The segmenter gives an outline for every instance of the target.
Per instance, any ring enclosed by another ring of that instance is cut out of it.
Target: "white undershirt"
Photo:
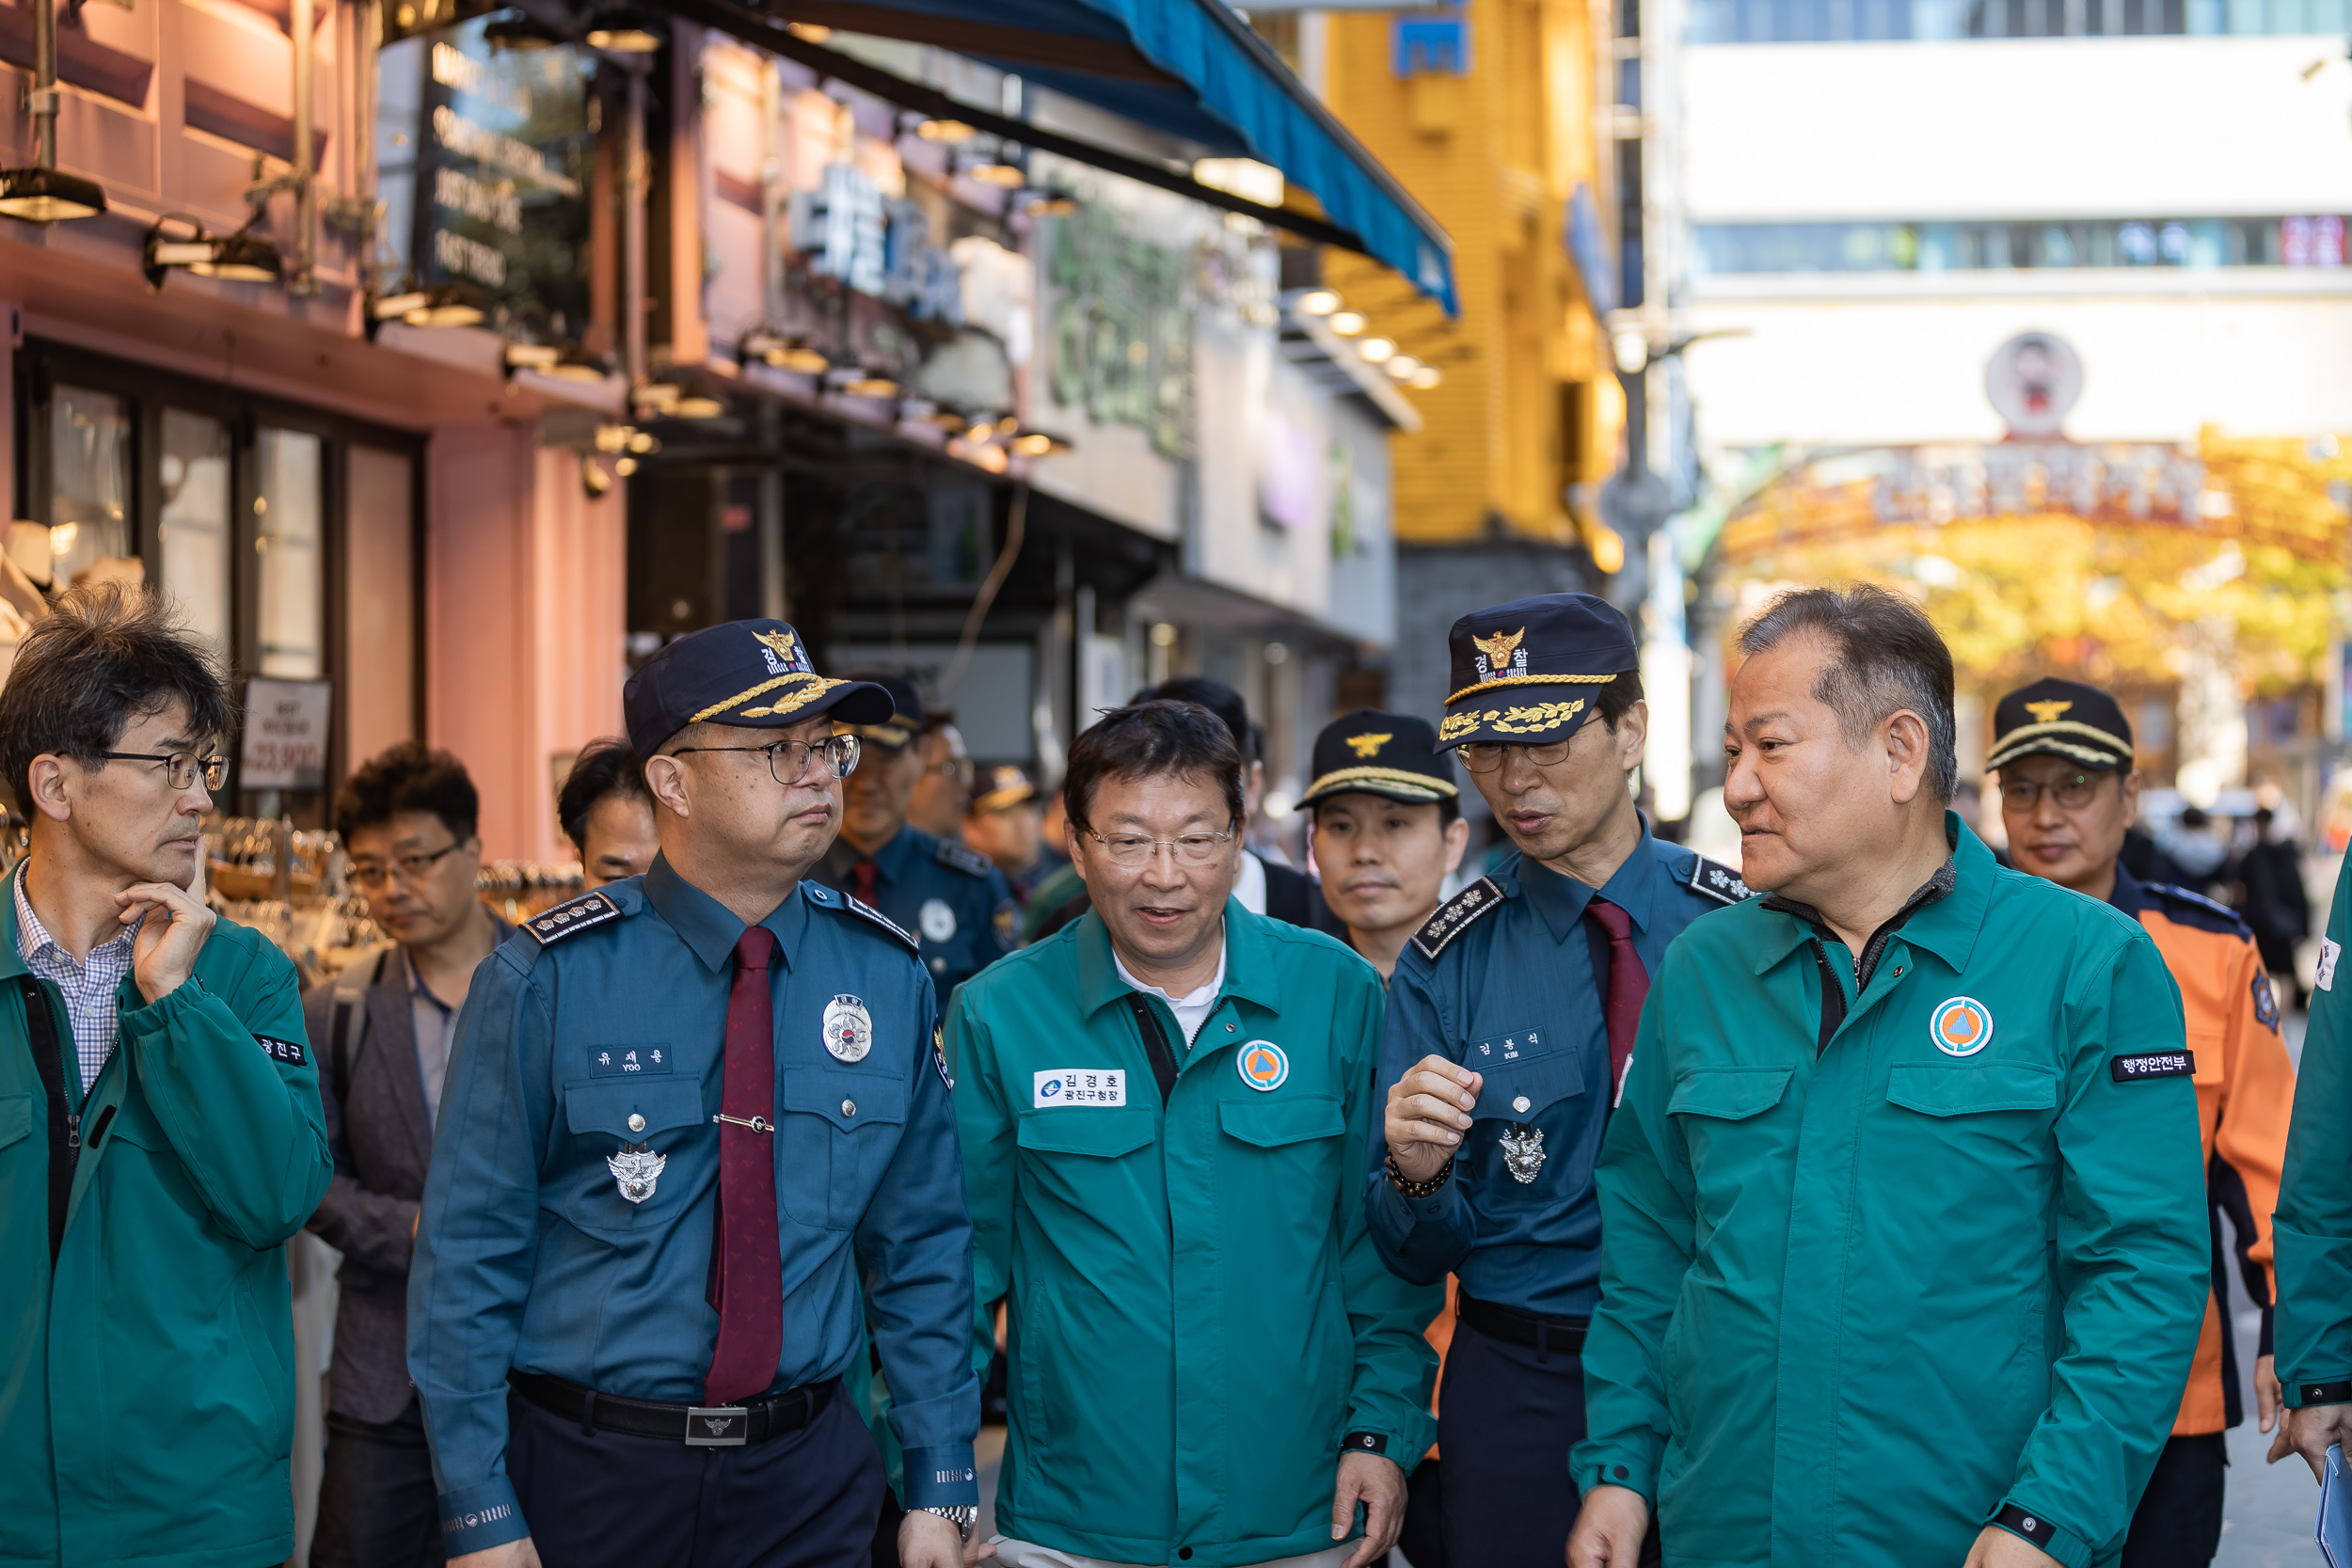
[[[1246,850],[1242,854],[1238,878],[1232,895],[1253,914],[1263,915],[1266,911],[1267,879],[1264,863],[1252,852]]]
[[[1164,989],[1142,982],[1128,970],[1114,949],[1114,961],[1118,976],[1132,989],[1160,998],[1167,1003],[1184,1034],[1188,1050],[1215,1006],[1226,974],[1226,952],[1221,942],[1216,972],[1202,987],[1181,998],[1172,995]]]

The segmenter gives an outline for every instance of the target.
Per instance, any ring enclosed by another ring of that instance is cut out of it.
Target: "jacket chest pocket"
[[[1732,1067],[1686,1070],[1676,1078],[1666,1111],[1685,1143],[1702,1215],[1710,1226],[1719,1223],[1740,1193],[1793,1135],[1793,1117],[1766,1115],[1781,1105],[1794,1071],[1788,1068]]]
[[[779,1074],[779,1102],[783,1113],[776,1136],[783,1141],[778,1165],[778,1196],[785,1212],[800,1223],[838,1230],[855,1229],[897,1149],[907,1112],[908,1089],[905,1080],[874,1072],[822,1067],[785,1067]]]
[[[595,1233],[620,1233],[639,1227],[667,1224],[694,1196],[688,1171],[669,1169],[672,1159],[693,1148],[707,1122],[697,1080],[649,1077],[565,1084],[564,1090],[564,1118],[576,1144],[565,1163],[569,1173],[564,1211],[576,1226]]]
[[[1586,1117],[1599,1116],[1599,1100],[1587,1094],[1583,1067],[1576,1051],[1556,1048],[1539,1055],[1465,1061],[1482,1073],[1484,1081],[1461,1156],[1478,1177],[1475,1185],[1477,1206],[1489,1212],[1558,1203],[1563,1194],[1579,1193],[1589,1180],[1596,1140],[1587,1135]]]

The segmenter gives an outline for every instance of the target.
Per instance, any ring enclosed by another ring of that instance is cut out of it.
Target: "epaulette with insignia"
[[[615,901],[601,891],[593,891],[551,908],[523,922],[521,927],[544,946],[598,925],[620,919],[625,912]]]
[[[880,911],[850,895],[844,894],[840,895],[846,909],[883,928],[903,943],[912,953],[920,954],[920,942],[915,936],[890,919]]]
[[[996,868],[992,861],[961,843],[954,840],[941,839],[934,853],[938,863],[977,878],[985,879]]]
[[[1410,940],[1425,958],[1435,960],[1451,942],[1474,922],[1501,907],[1506,897],[1501,886],[1489,877],[1481,877],[1438,909]]]
[[[1754,890],[1747,886],[1737,872],[1704,856],[1694,856],[1694,866],[1687,885],[1693,891],[1725,904],[1737,904],[1757,895]]]
[[[2251,927],[2236,911],[2205,895],[2174,884],[2146,883],[2145,890],[2167,903],[2184,907],[2192,916],[2202,915],[2208,922],[2218,921],[2224,929],[2250,940],[2252,936]]]

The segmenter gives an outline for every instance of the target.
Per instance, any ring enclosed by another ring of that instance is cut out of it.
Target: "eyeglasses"
[[[949,757],[926,768],[925,772],[934,772],[969,784],[976,776],[975,765],[969,757]]]
[[[696,752],[761,753],[767,757],[771,774],[779,784],[795,785],[806,780],[815,757],[822,754],[834,779],[845,778],[854,771],[862,753],[859,737],[843,734],[817,743],[786,740],[756,747],[684,747],[666,754],[682,755]]]
[[[1153,861],[1159,848],[1165,845],[1176,864],[1200,868],[1216,863],[1232,839],[1232,832],[1191,833],[1165,840],[1140,834],[1119,833],[1105,835],[1089,829],[1086,832],[1101,845],[1113,865],[1125,869],[1140,869]]]
[[[2004,810],[2021,812],[2032,811],[2046,789],[2061,810],[2074,811],[2089,805],[2094,799],[2105,773],[2075,772],[2048,784],[2026,779],[2004,781],[1999,788]]]
[[[396,857],[389,863],[371,861],[354,861],[349,867],[349,879],[363,890],[382,887],[391,876],[398,876],[402,881],[412,887],[419,885],[439,861],[461,847],[464,841],[456,841],[433,851],[414,853]]]
[[[98,753],[101,757],[113,760],[136,760],[165,764],[168,784],[173,790],[184,790],[190,787],[200,772],[207,791],[219,791],[225,781],[227,760],[220,756],[200,757],[189,752],[178,752],[167,754],[108,752]]]
[[[1528,761],[1537,767],[1549,767],[1565,760],[1570,751],[1570,741],[1563,740],[1533,745],[1512,745],[1483,743],[1467,744],[1457,748],[1457,753],[1465,768],[1474,773],[1491,773],[1502,768],[1506,752],[1515,751],[1522,752]]]

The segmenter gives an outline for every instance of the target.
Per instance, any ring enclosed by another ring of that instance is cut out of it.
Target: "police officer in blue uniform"
[[[869,684],[819,677],[790,626],[749,620],[698,631],[665,647],[628,681],[625,715],[653,798],[661,852],[644,876],[613,882],[530,920],[476,972],[450,1065],[411,1275],[409,1360],[431,1439],[445,1550],[463,1568],[587,1564],[631,1568],[847,1568],[868,1560],[884,1486],[882,1462],[841,1384],[862,1360],[860,1278],[872,1300],[881,1359],[899,1395],[889,1418],[906,1451],[910,1512],[898,1539],[908,1568],[952,1568],[977,1515],[970,1237],[949,1087],[934,1039],[935,990],[908,932],[805,877],[838,826],[837,779],[856,768],[860,745],[834,721],[887,722],[890,694]]]
[[[939,994],[943,1016],[952,989],[1012,948],[1019,911],[1008,881],[988,858],[959,841],[942,839],[911,825],[907,814],[923,768],[918,741],[924,716],[918,689],[902,674],[877,672],[850,677],[888,690],[897,707],[894,718],[872,724],[841,723],[863,743],[866,765],[842,785],[842,832],[812,875],[834,891],[854,895],[920,939],[920,956]]]
[[[1597,1301],[1601,1243],[1593,1172],[1603,1129],[1629,1060],[1643,999],[1670,942],[1696,916],[1748,896],[1734,872],[1651,835],[1628,789],[1642,760],[1647,721],[1632,630],[1618,610],[1590,594],[1543,594],[1465,615],[1451,630],[1452,693],[1438,733],[1438,749],[1454,751],[1516,849],[1438,910],[1405,947],[1392,979],[1380,1069],[1389,1106],[1371,1145],[1366,1194],[1372,1235],[1391,1270],[1418,1283],[1457,1276],[1456,1324],[1439,1388],[1442,1514],[1447,1561],[1477,1568],[1557,1568],[1578,1508],[1567,1452],[1585,1434],[1580,1358],[1586,1318]]]

